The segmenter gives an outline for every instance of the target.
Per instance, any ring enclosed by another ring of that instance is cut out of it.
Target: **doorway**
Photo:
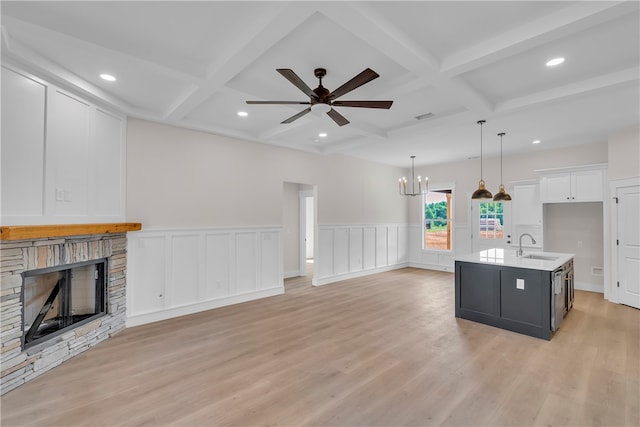
[[[313,277],[314,255],[314,243],[315,213],[315,200],[313,190],[301,190],[299,193],[299,208],[300,239],[299,244],[300,252],[299,256],[300,264],[300,276],[306,276]]]
[[[611,216],[614,245],[612,252],[614,258],[612,265],[614,272],[612,286],[618,290],[618,302],[633,307],[640,309],[640,228],[638,221],[640,214],[640,185],[637,178],[613,183],[612,194],[614,193]]]
[[[284,279],[303,278],[311,283],[313,276],[313,267],[316,260],[316,253],[315,231],[317,227],[317,208],[316,204],[317,196],[316,186],[301,183],[283,182],[283,189],[283,272]]]
[[[487,200],[471,200],[470,207],[470,212],[472,231],[472,248],[474,252],[495,248],[506,249],[511,240],[510,230],[511,226],[510,222],[511,218],[511,203],[495,202],[489,199]]]

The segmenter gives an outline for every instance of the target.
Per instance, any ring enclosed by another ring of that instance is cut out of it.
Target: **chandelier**
[[[412,160],[411,173],[411,192],[407,192],[407,178],[403,177],[398,180],[399,186],[399,194],[405,196],[414,196],[428,193],[428,177],[424,177],[424,189],[422,180],[421,176],[415,177],[414,163],[416,155],[410,156]],[[418,190],[416,193],[416,181],[417,183]]]

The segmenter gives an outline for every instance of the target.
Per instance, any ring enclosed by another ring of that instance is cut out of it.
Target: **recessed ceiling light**
[[[100,74],[100,77],[105,80],[111,82],[117,81],[116,80],[116,79],[113,75],[107,74]]]
[[[327,133],[323,132],[321,132],[317,135],[322,138],[323,138],[327,137]]]
[[[245,111],[238,111],[237,114],[238,116],[243,117],[247,117],[248,115],[249,114]]]
[[[531,142],[534,144],[538,144],[542,142],[539,140],[535,140]]]
[[[558,65],[564,62],[566,58],[560,57],[549,60],[546,64],[546,66],[550,67]]]

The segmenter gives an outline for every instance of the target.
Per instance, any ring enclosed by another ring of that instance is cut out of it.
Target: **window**
[[[452,231],[453,227],[452,210],[452,189],[430,190],[425,197],[424,212],[424,249],[435,250],[452,250]]]
[[[503,239],[504,235],[504,207],[502,202],[481,202],[479,205],[480,218],[479,219],[479,234],[480,238],[489,239]]]

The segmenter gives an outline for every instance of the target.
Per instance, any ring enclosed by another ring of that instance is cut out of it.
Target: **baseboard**
[[[577,290],[587,291],[600,293],[604,293],[604,286],[601,284],[595,284],[579,282],[574,283],[574,289]]]
[[[410,262],[408,267],[412,267],[422,269],[433,270],[453,273],[455,269],[455,267],[453,266],[449,266],[433,264],[422,263],[414,262]]]
[[[300,276],[301,275],[299,270],[292,270],[294,271],[290,271],[284,272],[283,277],[285,279],[296,277]]]
[[[145,313],[127,317],[126,322],[126,327],[131,327],[196,313],[199,312],[239,303],[246,302],[276,295],[284,294],[284,286],[277,287],[230,296],[186,305],[149,313]]]
[[[341,281],[375,274],[399,269],[409,267],[409,262],[403,263],[382,267],[355,272],[340,274],[338,275],[320,278],[313,278],[312,283],[313,286],[319,286]]]

